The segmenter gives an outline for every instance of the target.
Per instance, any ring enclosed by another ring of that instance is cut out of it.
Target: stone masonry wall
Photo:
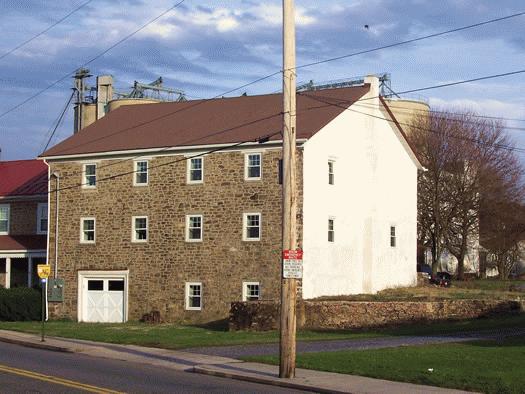
[[[369,328],[443,320],[455,320],[475,318],[495,314],[522,313],[525,311],[525,302],[520,301],[476,300],[452,300],[448,301],[422,302],[364,302],[342,301],[304,301],[299,304],[297,310],[297,327],[304,329],[346,329]],[[275,302],[232,302],[229,324],[231,330],[253,330],[260,331],[277,329],[279,325],[279,305]]]
[[[39,201],[16,201],[4,202],[10,206],[10,224],[9,235],[29,235],[37,233],[37,207],[39,202],[45,203],[46,199],[45,198]]]
[[[200,184],[186,184],[187,163],[182,155],[158,156],[149,159],[149,186],[133,186],[133,173],[107,181],[100,179],[120,173],[133,171],[133,161],[120,159],[97,161],[97,187],[93,190],[77,187],[81,180],[82,162],[52,161],[51,172],[59,172],[61,179],[59,226],[58,276],[65,280],[65,302],[52,305],[50,309],[54,317],[77,318],[78,270],[129,270],[128,320],[136,320],[152,310],[158,310],[163,321],[182,322],[207,322],[228,317],[231,302],[242,300],[242,281],[259,281],[262,300],[278,300],[280,292],[281,215],[281,186],[278,181],[278,163],[281,153],[279,149],[262,150],[262,181],[244,181],[244,152],[238,151],[214,153],[204,157],[204,182]],[[262,214],[261,241],[242,241],[243,213],[258,212]],[[203,242],[185,242],[185,218],[186,214],[203,214]],[[202,282],[202,311],[185,310],[185,282]],[[148,216],[149,238],[148,243],[131,243],[132,216]],[[81,244],[80,241],[80,217],[96,217],[96,244]],[[54,262],[54,227],[55,197],[50,195],[50,262]],[[298,153],[298,170],[302,169],[301,153]],[[301,186],[301,173],[297,183]]]

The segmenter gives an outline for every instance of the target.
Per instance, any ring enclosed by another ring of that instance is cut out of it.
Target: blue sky
[[[190,98],[209,98],[279,70],[281,65],[281,1],[229,0],[186,0],[182,5],[89,65],[92,75],[113,74],[118,90],[128,90],[134,80],[149,82],[162,75],[167,86],[184,90]],[[297,64],[304,64],[524,11],[525,3],[519,0],[361,0],[297,1]],[[401,91],[459,80],[523,69],[525,64],[525,15],[493,24],[390,49],[298,70],[298,81],[326,81],[384,72],[391,73],[393,90]],[[18,50],[0,60],[0,114],[8,110],[78,67],[177,2],[161,0],[92,0],[89,4],[49,31]],[[0,145],[3,161],[37,157],[45,144],[47,135],[71,93],[72,79],[68,78],[19,108],[0,118]],[[470,109],[484,115],[525,119],[525,73],[513,76],[424,92],[423,97],[438,108]],[[41,31],[87,0],[3,0],[0,6],[0,55]],[[235,92],[231,95],[276,92],[281,86],[279,75]],[[72,134],[72,111],[71,107],[53,143]],[[525,147],[525,131],[509,131],[519,147]],[[525,128],[525,122],[509,121],[508,126]]]

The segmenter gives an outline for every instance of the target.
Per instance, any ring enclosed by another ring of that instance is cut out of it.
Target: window
[[[190,183],[202,183],[203,181],[203,159],[202,157],[199,157],[195,158],[190,158],[188,161],[188,178],[187,182]]]
[[[243,241],[259,241],[261,234],[261,213],[245,213],[243,217],[244,226],[243,237]]]
[[[96,223],[95,218],[81,218],[80,241],[82,243],[95,243],[96,235]]]
[[[145,216],[135,217],[135,215],[132,219],[132,242],[147,242],[148,238],[148,218]]]
[[[335,240],[335,232],[334,225],[335,219],[333,218],[329,218],[328,221],[328,242],[334,242]]]
[[[5,205],[0,205],[0,234],[5,235],[9,234],[9,228],[10,210],[10,206],[7,204],[3,204]]]
[[[84,164],[83,167],[83,176],[82,187],[85,188],[95,188],[96,186],[96,164],[92,163],[94,164]]]
[[[186,242],[197,242],[202,241],[202,231],[203,215],[186,215]]]
[[[262,158],[261,153],[250,153],[245,155],[245,180],[260,180],[262,173]]]
[[[185,299],[186,299],[185,305],[187,310],[201,310],[202,306],[202,283],[198,282],[187,282],[185,291],[186,295]]]
[[[396,227],[394,226],[390,226],[390,246],[392,247],[396,247]]]
[[[137,186],[144,186],[148,184],[148,161],[146,160],[142,160],[140,161],[135,161],[134,164],[134,185]]]
[[[45,234],[47,233],[48,221],[48,204],[46,203],[39,203],[37,207],[37,234]]]
[[[259,282],[243,282],[243,301],[256,301],[260,299],[260,287]]]
[[[328,184],[333,185],[334,185],[334,166],[335,162],[331,160],[329,160],[328,163]]]

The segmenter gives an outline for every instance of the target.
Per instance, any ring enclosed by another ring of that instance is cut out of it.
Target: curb
[[[0,342],[2,342],[19,345],[27,347],[58,352],[69,353],[74,353],[73,349],[43,343],[39,343],[29,342],[22,340],[0,337]]]
[[[189,371],[200,374],[226,378],[262,384],[281,387],[290,388],[318,393],[348,394],[348,391],[343,391],[331,390],[316,386],[306,385],[288,380],[277,380],[239,374],[225,372],[206,369],[205,367],[196,366],[187,370]]]

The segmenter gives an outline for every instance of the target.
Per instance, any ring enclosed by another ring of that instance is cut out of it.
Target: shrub
[[[0,321],[16,321],[37,320],[41,320],[41,291],[30,288],[14,288],[10,289],[0,288]]]

